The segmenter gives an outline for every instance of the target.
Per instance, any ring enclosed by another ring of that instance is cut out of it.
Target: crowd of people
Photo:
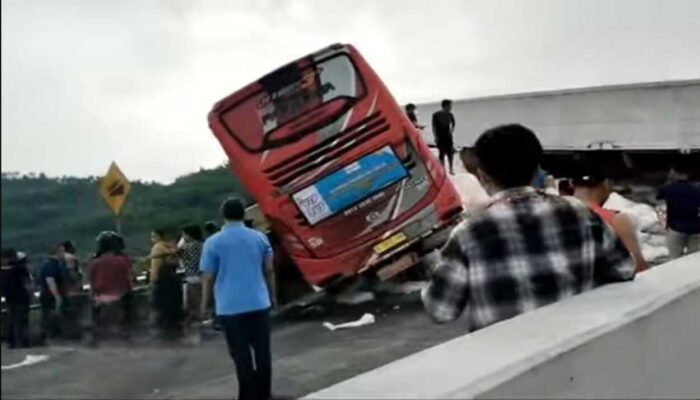
[[[105,308],[112,306],[120,311],[122,335],[128,337],[133,327],[134,319],[134,289],[137,283],[135,264],[140,262],[147,263],[149,267],[144,282],[151,285],[151,314],[154,325],[166,331],[180,331],[182,327],[201,319],[200,311],[202,292],[199,267],[204,241],[219,231],[219,226],[211,220],[202,226],[192,225],[183,228],[177,243],[162,230],[154,230],[151,235],[152,249],[146,257],[134,258],[127,255],[125,241],[120,235],[113,231],[102,232],[96,238],[94,255],[83,264],[78,257],[75,244],[71,241],[64,241],[50,248],[45,261],[36,269],[30,268],[27,254],[12,248],[2,249],[2,295],[4,299],[6,312],[4,337],[11,348],[46,344],[49,338],[74,338],[80,336],[79,316],[75,304],[77,296],[88,294],[91,307],[93,333],[97,331],[101,323]],[[36,341],[30,341],[29,317],[30,306],[34,303],[35,291],[38,295],[38,306],[41,317]],[[214,320],[215,329],[220,325]]]

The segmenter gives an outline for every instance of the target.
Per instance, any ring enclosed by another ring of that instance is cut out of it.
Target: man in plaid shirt
[[[553,196],[535,190],[530,185],[538,169],[542,153],[541,144],[533,132],[521,125],[505,125],[488,130],[476,141],[475,152],[479,163],[478,176],[490,193],[495,193],[487,206],[455,229],[442,251],[440,260],[431,272],[430,282],[421,295],[428,314],[437,322],[445,322],[456,319],[466,310],[468,315],[469,329],[474,330],[563,299],[606,283],[633,280],[636,267],[628,251],[601,219],[581,202],[572,197]]]

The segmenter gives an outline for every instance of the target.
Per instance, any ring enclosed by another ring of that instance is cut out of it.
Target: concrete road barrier
[[[700,344],[700,254],[694,254],[662,265],[641,274],[632,282],[609,285],[510,319],[407,357],[307,396],[311,399],[408,398],[696,398],[700,395]]]

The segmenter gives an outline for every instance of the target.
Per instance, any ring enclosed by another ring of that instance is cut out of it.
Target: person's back
[[[458,318],[464,310],[468,310],[469,329],[474,330],[571,296],[601,284],[632,279],[635,273],[634,263],[629,253],[607,225],[583,203],[573,198],[545,194],[529,186],[539,164],[542,148],[534,133],[519,125],[508,125],[489,130],[480,137],[475,147],[479,163],[478,175],[483,179],[494,194],[486,207],[456,228],[442,251],[440,262],[432,270],[429,284],[422,294],[424,304],[431,317],[438,322],[445,322]]]
[[[44,296],[48,297],[52,296],[49,286],[48,281],[49,278],[53,278],[59,293],[61,296],[65,295],[66,289],[66,283],[65,281],[67,272],[65,267],[61,261],[53,256],[47,260],[42,266],[39,273],[40,281],[40,293],[42,297]]]
[[[247,227],[242,223],[229,223],[223,229],[205,242],[203,253],[203,260],[215,260],[219,267],[216,272],[215,287],[217,314],[224,315],[235,314],[266,309],[270,307],[270,300],[264,274],[264,260],[269,250],[269,245],[259,232]]]
[[[131,262],[128,256],[121,254],[106,253],[91,261],[90,266],[90,275],[91,289],[95,296],[101,299],[117,299],[129,292],[132,288],[132,267]]]

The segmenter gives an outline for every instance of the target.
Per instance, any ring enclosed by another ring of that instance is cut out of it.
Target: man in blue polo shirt
[[[235,364],[239,387],[239,399],[270,399],[271,381],[270,326],[269,317],[271,302],[266,277],[270,277],[272,270],[272,250],[266,235],[245,226],[243,222],[245,211],[243,203],[237,199],[228,199],[222,204],[221,209],[226,224],[221,231],[207,239],[204,245],[199,269],[203,272],[203,293],[201,307],[202,316],[206,315],[212,281],[216,300],[216,313],[223,327],[230,354]]]

